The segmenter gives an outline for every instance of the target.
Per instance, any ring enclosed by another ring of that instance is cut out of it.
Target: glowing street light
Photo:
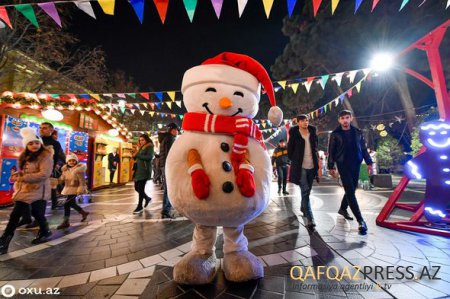
[[[385,71],[391,68],[393,64],[394,60],[393,56],[391,54],[387,53],[377,53],[372,59],[370,65],[373,70],[378,71]]]

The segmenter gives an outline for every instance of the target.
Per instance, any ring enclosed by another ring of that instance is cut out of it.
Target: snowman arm
[[[188,173],[191,174],[196,170],[201,169],[203,169],[203,167],[201,159],[199,152],[195,149],[190,149],[188,153],[187,159],[188,165],[189,166]]]

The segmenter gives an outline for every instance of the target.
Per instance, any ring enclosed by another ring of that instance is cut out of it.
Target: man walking
[[[300,186],[302,199],[301,200],[301,210],[306,218],[307,219],[306,224],[307,228],[312,229],[316,226],[313,215],[310,202],[310,195],[314,178],[318,178],[318,139],[315,126],[309,125],[309,120],[307,115],[302,114],[297,117],[297,121],[298,125],[291,128],[289,132],[288,151],[288,156],[291,161],[290,180],[293,183]]]
[[[281,194],[281,190],[283,190],[283,195],[287,195],[289,194],[286,189],[287,182],[288,162],[288,156],[285,141],[286,140],[282,139],[278,141],[278,146],[274,151],[272,157],[273,162],[275,165],[277,170],[278,178],[278,193]]]
[[[54,153],[53,158],[54,164],[52,173],[51,178],[58,178],[60,175],[60,171],[61,167],[65,164],[65,160],[66,160],[64,151],[62,148],[60,143],[51,136],[55,130],[53,124],[46,122],[42,122],[39,128],[39,133],[42,139],[45,146],[53,146]],[[52,184],[51,196],[51,200],[52,204],[51,208],[52,210],[56,209],[57,202],[57,198],[56,185],[54,189]]]
[[[115,148],[113,148],[112,152],[108,154],[108,169],[110,173],[110,184],[114,184],[113,183],[114,176],[119,164],[120,160],[120,158],[118,154],[117,153],[117,149]]]
[[[165,171],[166,160],[172,145],[176,139],[176,137],[178,134],[178,125],[174,123],[167,124],[168,131],[162,141],[160,145],[160,161],[159,161],[163,178],[162,178],[164,190],[163,200],[162,213],[162,218],[172,218],[171,211],[172,207],[168,197],[167,184],[166,182]]]
[[[339,113],[338,119],[340,126],[331,133],[329,144],[329,148],[328,167],[330,175],[336,176],[335,163],[336,163],[345,192],[338,213],[348,220],[353,220],[347,210],[349,205],[359,224],[359,233],[363,235],[367,233],[367,226],[361,214],[355,193],[358,183],[360,168],[363,158],[369,169],[370,174],[372,170],[372,161],[366,147],[365,141],[361,130],[351,125],[353,119],[351,110],[344,110]]]

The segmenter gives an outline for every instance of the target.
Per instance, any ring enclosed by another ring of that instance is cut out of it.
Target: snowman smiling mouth
[[[206,110],[209,114],[214,115],[214,113],[209,109],[208,105],[209,104],[205,102],[202,106],[205,107]],[[240,108],[238,108],[237,112],[230,116],[236,116],[238,114],[243,112],[244,111]]]

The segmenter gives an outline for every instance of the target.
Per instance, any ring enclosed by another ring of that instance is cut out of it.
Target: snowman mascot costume
[[[174,281],[184,284],[206,284],[212,281],[216,273],[215,245],[218,225],[223,227],[224,242],[223,272],[229,281],[241,282],[264,277],[263,266],[257,257],[248,251],[248,241],[243,232],[245,224],[251,221],[264,211],[269,202],[272,168],[269,156],[265,149],[261,132],[251,119],[257,114],[262,85],[269,98],[272,106],[269,112],[269,118],[276,126],[281,123],[283,115],[281,109],[275,105],[275,98],[272,83],[264,67],[251,57],[237,53],[224,52],[186,71],[182,83],[182,90],[185,106],[188,112],[184,115],[182,127],[184,132],[174,143],[167,158],[166,173],[169,199],[173,206],[180,212],[195,223],[191,250],[174,266]]]

